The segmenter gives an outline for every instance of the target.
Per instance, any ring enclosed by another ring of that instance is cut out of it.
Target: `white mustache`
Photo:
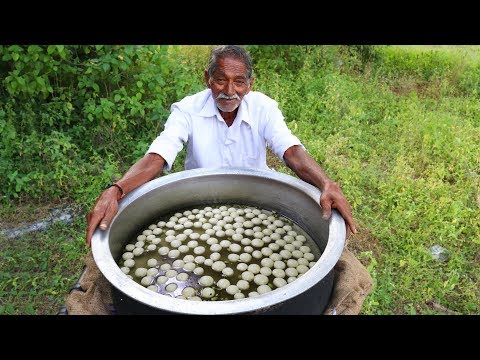
[[[218,100],[219,99],[225,99],[230,100],[235,99],[240,100],[240,96],[239,98],[238,94],[234,94],[234,95],[230,97],[223,93],[220,93],[217,97],[216,99]]]

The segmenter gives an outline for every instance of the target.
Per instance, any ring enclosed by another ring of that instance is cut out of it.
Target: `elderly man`
[[[208,68],[205,72],[205,80],[208,88],[173,104],[163,132],[152,143],[145,156],[132,166],[123,177],[101,194],[87,219],[86,243],[89,247],[92,235],[98,225],[103,231],[107,228],[118,210],[118,201],[127,193],[169,170],[184,143],[188,143],[185,169],[224,167],[242,167],[268,169],[266,162],[266,150],[267,146],[301,179],[319,188],[322,193],[319,201],[324,219],[330,218],[332,208],[336,208],[346,221],[348,231],[356,233],[356,229],[351,213],[350,207],[338,184],[328,178],[322,169],[306,151],[299,139],[290,132],[276,101],[259,92],[251,91],[254,81],[251,58],[244,48],[237,46],[220,46],[213,49]]]

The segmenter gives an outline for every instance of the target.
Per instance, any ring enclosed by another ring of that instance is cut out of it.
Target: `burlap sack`
[[[67,295],[65,304],[68,314],[75,315],[110,315],[112,312],[112,305],[111,286],[110,284],[100,271],[95,262],[91,251],[90,250],[85,258],[85,265],[86,267],[78,283],[79,287],[74,289]]]
[[[364,301],[367,296],[371,291],[373,286],[372,280],[366,268],[356,258],[352,252],[345,248],[339,260],[334,268],[334,286],[329,304],[324,313],[326,315],[354,315],[359,314]],[[78,289],[73,290],[66,296],[66,308],[69,315],[110,315],[114,314],[114,309],[112,303],[111,286],[98,268],[90,250],[85,259],[86,269],[79,281],[79,285]]]
[[[325,310],[324,315],[355,315],[359,314],[364,301],[367,296],[371,291],[373,287],[373,283],[370,275],[367,270],[351,251],[345,248],[340,258],[334,268],[334,286],[329,304]]]

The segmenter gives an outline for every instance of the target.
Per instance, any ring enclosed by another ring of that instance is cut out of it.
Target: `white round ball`
[[[304,253],[304,256],[303,256],[306,260],[311,261],[313,261],[315,257],[314,256],[311,252],[307,252],[309,253]]]
[[[143,248],[136,247],[138,248],[136,248],[132,251],[133,255],[137,256],[141,256],[139,255],[143,254],[144,250]]]
[[[234,294],[234,299],[240,299],[245,298],[245,295],[242,293],[240,292],[236,292],[238,293]]]
[[[261,285],[257,287],[257,291],[260,295],[271,291],[272,290],[268,285],[264,284],[262,285]]]
[[[261,267],[260,269],[260,273],[268,277],[269,276],[272,274],[272,271],[270,267]]]
[[[134,273],[136,277],[143,278],[147,273],[147,269],[142,267],[141,268],[137,268]]]
[[[150,285],[146,288],[154,292],[157,292],[158,290],[158,289],[157,285]]]
[[[244,271],[248,269],[248,265],[244,263],[239,263],[238,265],[237,263],[237,267],[236,265],[237,270],[242,271]]]
[[[171,258],[178,258],[180,255],[180,251],[175,249],[176,250],[170,250],[168,253],[168,257]]]
[[[200,285],[208,287],[214,284],[214,280],[211,276],[207,275],[203,276],[202,276],[198,281]]]
[[[239,289],[243,290],[247,290],[249,287],[250,286],[248,281],[242,279],[238,281],[237,284],[236,284]]]
[[[196,267],[193,271],[194,274],[197,275],[203,275],[204,273],[204,269],[201,267]]]
[[[151,285],[151,284],[153,280],[152,276],[146,275],[148,276],[143,277],[141,280],[141,284],[146,287],[147,286]]]
[[[255,249],[252,253],[252,257],[257,259],[261,259],[263,256],[264,255],[260,252],[262,251],[256,250]]]
[[[288,259],[287,261],[287,265],[288,267],[292,267],[296,268],[299,265],[297,260],[293,259]]]
[[[248,281],[252,281],[254,278],[254,274],[252,272],[248,271],[244,271],[243,273],[242,271],[241,278],[244,280]]]
[[[169,284],[165,287],[165,290],[168,292],[173,292],[177,289],[178,285],[175,283],[171,283]]]
[[[272,268],[274,263],[274,261],[272,259],[268,258],[263,258],[260,263],[261,263],[262,266]]]
[[[175,260],[172,264],[172,267],[176,268],[180,268],[184,266],[184,261],[180,259]]]
[[[147,246],[147,250],[150,251],[154,251],[156,249],[156,245],[154,244],[150,244]]]
[[[274,243],[270,243],[269,245],[268,243],[268,246],[271,250],[276,251],[277,251],[281,248],[280,247],[278,244]]]
[[[156,281],[157,283],[157,284],[161,285],[166,283],[168,280],[168,278],[169,277],[161,275],[163,276],[159,276]]]
[[[153,267],[151,269],[150,267],[147,271],[147,275],[151,276],[153,277],[159,273],[158,269],[157,269]]]
[[[250,239],[246,237],[242,238],[240,242],[241,242],[242,245],[247,246],[245,245],[250,245],[251,243],[251,239]]]
[[[215,295],[215,291],[214,289],[209,287],[206,287],[201,290],[201,296],[205,298],[211,298]]]
[[[233,243],[234,244],[230,244],[229,249],[232,253],[239,253],[241,250],[241,246],[239,244]]]
[[[243,250],[247,253],[249,253],[253,252],[253,247],[249,246],[245,246]]]
[[[248,265],[248,271],[254,274],[258,274],[260,271],[260,266],[257,264],[252,264]]]
[[[222,289],[226,289],[230,284],[230,281],[227,279],[221,278],[223,279],[218,280],[217,282],[217,286]]]
[[[272,270],[272,273],[274,277],[279,278],[284,278],[285,276],[286,275],[284,270],[282,269],[280,269],[276,268]]]
[[[179,273],[176,277],[176,278],[178,281],[182,281],[183,282],[188,280],[189,279],[189,275],[187,273],[183,272],[181,273]]]
[[[126,252],[122,254],[122,257],[124,260],[131,259],[135,256],[134,255],[132,252]]]
[[[229,267],[225,267],[222,271],[222,274],[225,276],[229,277],[233,275],[234,274],[234,270],[233,269]]]
[[[271,259],[275,262],[275,261],[279,261],[283,259],[282,258],[280,254],[276,253],[272,253],[269,257]]]
[[[199,238],[199,239],[203,241],[207,241],[210,237],[210,235],[205,233],[203,234],[201,234]]]
[[[160,266],[160,270],[166,271],[171,269],[171,265],[169,263],[165,263]]]
[[[198,246],[194,248],[193,251],[196,255],[200,255],[204,253],[205,251],[205,247],[201,246]]]
[[[254,280],[255,284],[259,285],[263,285],[268,284],[269,281],[267,276],[266,276],[262,274],[257,274],[256,276],[255,274]]]
[[[196,256],[194,260],[195,263],[198,264],[203,264],[205,260],[205,257],[203,256]]]
[[[176,270],[170,269],[165,272],[165,276],[167,276],[169,278],[173,278],[177,276],[178,272]]]
[[[212,269],[215,271],[220,272],[226,267],[226,264],[222,261],[215,261],[212,265]]]
[[[196,291],[194,288],[190,287],[185,287],[182,291],[182,295],[187,299],[188,299],[195,295]]]
[[[278,278],[278,277],[273,280],[273,284],[278,288],[279,288],[286,285],[287,283],[288,282],[284,279],[282,278]]]
[[[232,284],[233,285],[229,285],[226,289],[226,292],[231,295],[234,295],[240,291],[238,287],[237,286]]]
[[[309,269],[309,267],[305,265],[304,265],[301,264],[297,266],[296,269],[297,270],[299,274],[303,274],[307,272]]]
[[[252,258],[253,257],[249,254],[247,253],[243,253],[241,254],[240,255],[240,260],[243,262],[250,262]]]
[[[218,244],[218,239],[215,238],[215,237],[211,237],[205,242],[209,245]]]
[[[287,277],[294,277],[298,276],[298,272],[296,268],[288,267],[290,268],[285,269],[285,273]]]
[[[213,260],[214,261],[216,261],[220,259],[221,257],[220,253],[216,252],[213,252],[210,256],[209,258]]]
[[[218,252],[222,250],[222,246],[219,244],[214,244],[210,246],[210,251],[214,252]]]
[[[307,266],[309,265],[309,261],[306,259],[302,257],[302,258],[297,259],[299,265],[303,265]]]
[[[186,262],[184,266],[183,267],[185,270],[189,271],[193,271],[195,269],[196,265],[194,262]]]

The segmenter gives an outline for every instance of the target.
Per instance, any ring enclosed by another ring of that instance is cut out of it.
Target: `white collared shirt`
[[[232,125],[228,127],[218,111],[209,88],[191,96],[189,96],[171,105],[171,113],[165,124],[164,130],[152,143],[147,152],[159,154],[166,160],[165,171],[169,171],[177,155],[187,141],[187,151],[185,165],[185,169],[231,167],[240,167],[268,169],[266,162],[266,149],[267,145],[283,161],[284,152],[293,145],[302,145],[298,138],[291,133],[286,124],[276,101],[259,92],[252,91],[245,95],[238,109],[237,115]]]

